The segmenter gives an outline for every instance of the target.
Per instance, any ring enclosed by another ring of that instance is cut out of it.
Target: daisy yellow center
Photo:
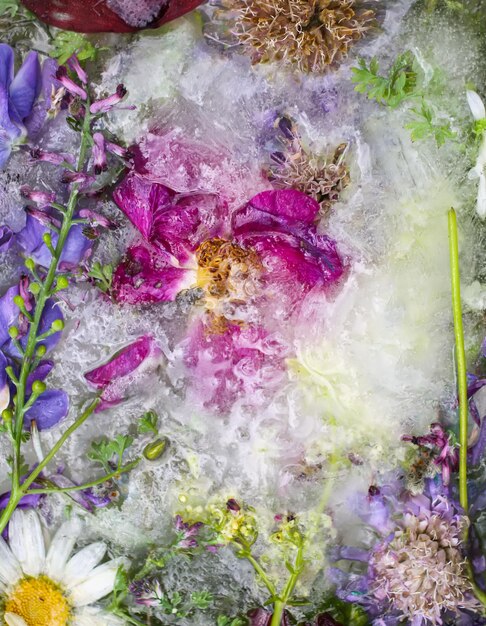
[[[5,605],[5,613],[12,613],[22,618],[28,626],[67,626],[70,616],[70,605],[58,586],[46,577],[42,576],[37,578],[26,578],[20,581],[8,598]]]

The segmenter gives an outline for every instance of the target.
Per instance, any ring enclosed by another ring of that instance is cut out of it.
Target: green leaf
[[[447,140],[451,140],[456,138],[456,133],[452,130],[448,121],[440,123],[434,122],[434,115],[432,110],[424,100],[420,109],[411,109],[414,118],[404,126],[411,131],[411,135],[412,141],[423,140],[421,139],[432,138],[435,140],[438,147],[442,146]]]
[[[111,287],[113,275],[113,266],[110,264],[103,265],[99,262],[94,262],[91,268],[88,272],[88,276],[94,280],[95,284],[99,289],[105,293],[109,291]]]
[[[405,100],[415,96],[417,74],[414,68],[414,56],[409,50],[397,57],[387,75],[378,75],[379,67],[378,61],[375,56],[367,67],[366,61],[362,58],[358,60],[358,67],[352,68],[352,81],[355,85],[355,90],[360,93],[367,94],[368,98],[376,101],[391,108],[396,108]]]
[[[52,44],[54,48],[49,52],[50,56],[57,59],[60,65],[64,64],[75,53],[80,61],[91,60],[96,59],[98,49],[84,36],[78,33],[61,30],[57,32]]]
[[[152,410],[147,412],[139,419],[138,428],[138,432],[141,434],[150,432],[156,435],[158,434],[158,425],[159,419],[156,413]]]
[[[0,0],[0,16],[7,16],[11,18],[15,18],[18,13],[20,8],[18,0]]]
[[[100,463],[109,474],[113,471],[113,465],[119,469],[123,463],[123,453],[129,448],[133,442],[133,437],[126,435],[117,435],[114,439],[110,440],[105,438],[98,442],[91,442],[91,448],[87,455],[90,460]]]
[[[206,591],[202,591],[200,592],[193,592],[191,595],[191,601],[195,608],[202,610],[208,609],[213,602],[213,598],[212,594]]]

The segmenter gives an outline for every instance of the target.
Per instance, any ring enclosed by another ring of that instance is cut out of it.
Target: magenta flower
[[[173,300],[181,290],[198,287],[204,290],[207,299],[231,298],[241,300],[243,293],[268,298],[285,296],[290,308],[302,299],[312,288],[328,289],[342,276],[344,267],[333,240],[317,231],[318,203],[296,190],[265,191],[259,194],[230,216],[215,195],[179,195],[164,185],[147,181],[131,172],[114,193],[115,201],[140,232],[142,241],[128,249],[126,256],[115,272],[113,285],[116,298],[122,302],[137,303]]]
[[[160,354],[160,350],[152,337],[146,335],[141,337],[134,342],[115,353],[108,362],[88,372],[84,375],[87,381],[102,392],[102,401],[98,407],[98,411],[119,403],[126,397],[127,390],[133,381],[136,375],[140,374],[142,370],[156,363]]]
[[[113,109],[116,105],[120,103],[126,95],[127,91],[123,84],[119,84],[117,87],[116,92],[108,97],[95,102],[90,106],[90,113],[95,114],[106,113]]]

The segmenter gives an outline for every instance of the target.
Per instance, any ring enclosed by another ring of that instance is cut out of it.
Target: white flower
[[[473,116],[476,121],[486,118],[486,112],[484,104],[482,100],[478,94],[475,91],[469,90],[466,93],[468,104]]]
[[[39,518],[34,510],[16,510],[12,516],[9,527],[9,543],[0,538],[0,617],[7,626],[118,626],[125,623],[92,605],[112,591],[119,565],[126,565],[126,560],[122,558],[110,560],[100,565],[106,553],[106,544],[99,542],[88,545],[72,556],[74,546],[81,530],[81,523],[77,518],[64,522],[47,546]]]
[[[481,143],[475,167],[470,170],[469,175],[469,179],[479,178],[478,190],[476,208],[478,214],[483,220],[486,216],[486,175],[485,171],[486,163],[486,133],[483,132]],[[486,118],[486,111],[483,101],[477,93],[473,91],[467,91],[466,93],[469,106],[475,120],[478,121]]]

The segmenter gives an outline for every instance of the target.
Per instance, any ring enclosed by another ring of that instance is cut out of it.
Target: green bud
[[[8,329],[9,336],[13,339],[15,339],[18,337],[19,333],[18,328],[14,326],[13,326]]]
[[[25,302],[22,296],[20,295],[16,295],[13,299],[14,302],[19,309],[21,309],[25,307]]]
[[[35,263],[33,259],[31,258],[27,258],[24,263],[26,267],[28,270],[33,271],[35,268]]]
[[[66,276],[59,276],[56,283],[57,289],[61,290],[65,289],[69,286],[69,282]]]
[[[38,357],[42,357],[46,354],[47,350],[46,346],[43,344],[42,344],[38,346],[36,350],[36,354]]]
[[[39,395],[45,392],[46,388],[46,384],[43,381],[37,380],[33,382],[32,387],[32,391],[35,395]]]
[[[167,437],[162,439],[158,439],[153,442],[148,444],[143,450],[143,454],[146,459],[152,461],[159,459],[165,451],[168,445],[168,441]]]
[[[39,284],[34,282],[32,282],[29,286],[29,291],[34,295],[38,295],[41,289]]]
[[[44,242],[48,247],[52,245],[52,241],[51,234],[47,232],[43,234],[42,238]]]
[[[13,418],[13,414],[11,410],[9,409],[4,409],[2,412],[2,418],[4,422],[9,423],[11,422]]]
[[[52,322],[51,329],[56,332],[61,331],[64,329],[64,321],[61,319],[57,319]]]

